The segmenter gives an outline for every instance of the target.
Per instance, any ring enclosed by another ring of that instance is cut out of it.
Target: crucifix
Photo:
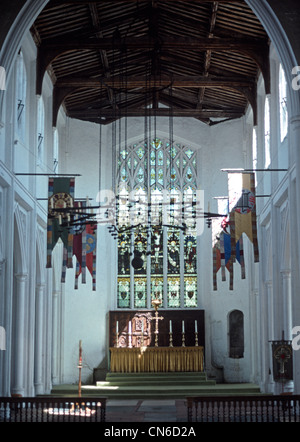
[[[282,332],[282,340],[276,341],[269,341],[272,342],[273,363],[274,380],[281,382],[287,381],[293,379],[293,369],[292,362],[293,354],[292,350],[291,341],[284,339],[284,332]]]
[[[276,350],[274,356],[277,361],[278,361],[279,365],[279,372],[281,376],[284,376],[285,372],[285,365],[291,357],[289,348],[287,346],[283,345]]]
[[[165,318],[161,316],[160,318],[158,315],[158,309],[161,304],[161,300],[156,297],[156,298],[151,301],[153,302],[151,302],[155,310],[155,317],[150,319],[155,320],[155,332],[154,330],[155,338],[155,345],[157,348],[158,344],[158,332],[159,334],[158,327],[158,321],[163,319]]]

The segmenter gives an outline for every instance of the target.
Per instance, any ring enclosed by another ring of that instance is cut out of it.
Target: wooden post
[[[79,372],[79,377],[78,392],[78,396],[81,397],[81,378],[82,360],[82,342],[80,339],[79,344],[79,362],[78,366]]]

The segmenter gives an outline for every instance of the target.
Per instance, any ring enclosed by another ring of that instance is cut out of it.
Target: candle
[[[116,334],[118,334],[118,321],[116,321]]]
[[[131,334],[131,321],[129,321],[129,325],[128,330],[129,334]]]
[[[184,324],[184,319],[182,322],[182,333],[186,332],[185,331]]]
[[[172,322],[170,319],[169,324],[169,330],[171,334],[172,332]]]
[[[80,339],[79,344],[79,363],[81,366],[82,360],[82,342]]]
[[[195,320],[195,333],[199,332],[198,331],[197,326],[197,320]]]
[[[144,322],[142,320],[142,334],[144,331]]]

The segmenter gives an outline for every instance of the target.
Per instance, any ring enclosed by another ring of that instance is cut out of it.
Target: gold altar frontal
[[[133,373],[136,372],[200,372],[204,370],[203,346],[183,347],[147,347],[123,348],[111,347],[110,350],[111,354],[110,369],[111,372]]]

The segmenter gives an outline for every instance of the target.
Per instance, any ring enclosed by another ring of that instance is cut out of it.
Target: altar
[[[120,348],[110,347],[111,357],[111,363],[110,368],[111,372],[129,373],[148,372],[199,372],[204,370],[203,346],[199,347],[156,347]]]
[[[157,315],[153,311],[111,311],[109,315],[109,323],[110,371],[122,373],[157,372],[199,372],[204,371],[204,310],[165,310],[161,309]]]

